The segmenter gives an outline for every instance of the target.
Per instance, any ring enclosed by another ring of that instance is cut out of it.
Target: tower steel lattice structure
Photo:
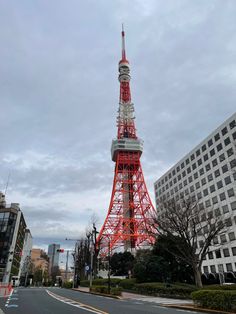
[[[130,81],[130,67],[129,62],[126,57],[125,42],[125,33],[122,26],[122,57],[119,63],[119,71],[120,93],[119,105],[117,121],[118,132],[117,133],[117,138],[112,141],[111,152],[112,159],[115,163],[115,168],[112,192],[109,208],[105,221],[98,236],[98,241],[100,255],[107,255],[111,250],[122,247],[126,250],[131,251],[143,246],[147,246],[151,244],[155,241],[154,237],[155,231],[153,221],[155,210],[147,190],[141,165],[140,159],[143,149],[143,141],[137,137],[135,125],[134,109],[134,105],[131,100]]]

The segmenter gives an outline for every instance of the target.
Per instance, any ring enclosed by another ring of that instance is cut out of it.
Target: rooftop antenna
[[[9,186],[10,178],[11,174],[9,170],[8,177],[5,189],[5,193],[4,193],[6,197],[8,186]]]

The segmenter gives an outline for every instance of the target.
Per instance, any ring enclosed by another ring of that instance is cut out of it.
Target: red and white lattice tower
[[[143,141],[137,137],[134,120],[134,106],[131,100],[130,83],[130,65],[126,58],[125,43],[125,34],[122,27],[122,58],[119,64],[120,97],[117,121],[118,130],[117,139],[112,141],[111,152],[112,160],[116,163],[114,177],[112,192],[108,213],[97,240],[101,256],[107,255],[108,251],[116,249],[123,246],[124,250],[132,251],[142,246],[146,246],[152,244],[155,240],[153,235],[155,232],[153,225],[153,219],[155,211],[148,193],[143,174],[140,159],[143,149]]]

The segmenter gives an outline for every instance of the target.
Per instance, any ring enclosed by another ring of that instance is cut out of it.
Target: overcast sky
[[[82,234],[94,214],[98,217],[98,227],[102,224],[108,209],[112,185],[114,166],[110,154],[111,141],[116,135],[116,118],[119,98],[118,63],[121,56],[121,23],[125,23],[127,55],[131,65],[131,88],[135,111],[138,136],[144,140],[144,152],[141,160],[147,185],[154,203],[153,183],[159,177],[226,119],[236,111],[236,0],[222,0],[135,0],[131,1],[105,0],[14,0],[0,0],[0,120],[1,136],[0,159],[0,188],[4,192],[9,172],[10,178],[6,202],[19,202],[34,239],[34,245],[46,247],[49,242],[55,241],[59,242],[66,237],[77,238]]]

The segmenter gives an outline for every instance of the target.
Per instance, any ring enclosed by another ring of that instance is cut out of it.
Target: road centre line
[[[46,292],[52,297],[64,303],[72,306],[77,307],[90,312],[98,314],[110,314],[107,312],[105,312],[93,307],[89,305],[84,304],[80,302],[78,302],[74,300],[66,298],[62,296],[56,294],[46,289]]]

